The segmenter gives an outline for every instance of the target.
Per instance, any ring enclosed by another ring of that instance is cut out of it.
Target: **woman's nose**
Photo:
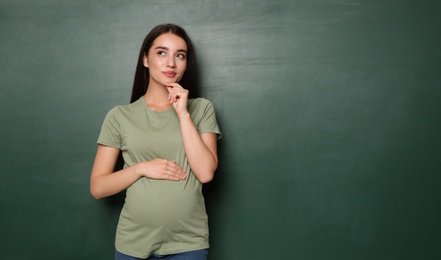
[[[169,57],[167,61],[167,66],[173,68],[177,65],[176,64],[175,61],[173,57]]]

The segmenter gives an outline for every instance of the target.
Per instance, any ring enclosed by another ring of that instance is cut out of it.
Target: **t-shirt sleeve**
[[[121,131],[120,124],[118,118],[119,112],[118,107],[114,108],[108,112],[103,122],[97,143],[100,144],[116,148],[121,149],[122,144],[121,135]]]
[[[222,136],[220,129],[217,122],[215,110],[213,105],[209,100],[203,99],[205,101],[204,104],[202,113],[202,117],[198,127],[198,130],[200,134],[205,133],[214,133],[218,135],[219,140]]]

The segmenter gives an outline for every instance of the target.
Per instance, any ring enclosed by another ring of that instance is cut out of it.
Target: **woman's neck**
[[[162,111],[166,110],[170,108],[171,104],[168,99],[168,91],[165,86],[159,86],[149,85],[146,93],[144,96],[144,101],[149,108],[156,111]]]

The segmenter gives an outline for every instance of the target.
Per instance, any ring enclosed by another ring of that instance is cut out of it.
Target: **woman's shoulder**
[[[135,102],[128,104],[117,105],[112,108],[108,111],[108,115],[114,115],[129,114],[134,112],[139,109],[142,109],[142,106],[140,106],[139,101],[135,101]]]
[[[193,98],[188,100],[188,106],[191,108],[203,108],[208,106],[212,106],[212,105],[211,101],[207,99],[202,97],[197,97],[199,98]]]
[[[213,105],[211,101],[205,98],[199,97],[200,98],[189,99],[188,104],[188,110],[194,119],[201,118],[205,118],[205,117],[213,115],[215,110]]]

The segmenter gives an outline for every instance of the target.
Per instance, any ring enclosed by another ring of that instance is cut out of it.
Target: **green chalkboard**
[[[96,149],[97,136],[106,112],[115,105],[128,103],[137,55],[144,36],[156,24],[170,22],[182,25],[193,39],[199,56],[201,95],[214,102],[223,136],[219,143],[220,164],[214,180],[203,188],[210,222],[211,260],[260,259],[441,259],[441,188],[441,29],[441,1],[379,0],[242,0],[234,1],[166,0],[107,1],[67,0],[0,0],[0,142],[0,224],[0,252],[2,259],[113,259],[115,229],[123,199],[122,194],[96,201],[89,193],[89,177]]]

